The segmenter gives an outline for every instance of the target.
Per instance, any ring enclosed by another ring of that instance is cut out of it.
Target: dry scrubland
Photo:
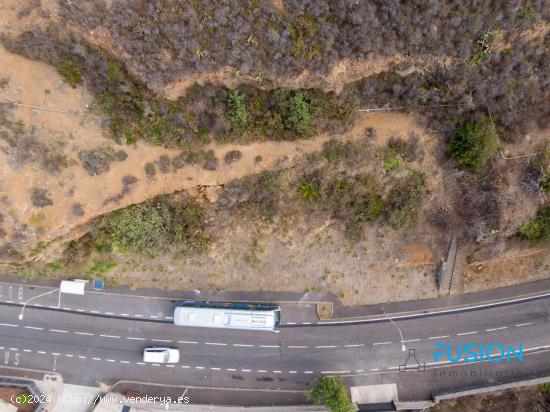
[[[0,5],[0,98],[38,106],[71,110],[61,113],[3,104],[0,109],[0,257],[4,269],[28,275],[105,277],[110,283],[190,289],[332,291],[350,305],[437,296],[433,272],[455,234],[460,243],[458,291],[469,291],[549,277],[550,222],[549,81],[549,11],[544,2],[464,3],[443,2],[393,5],[387,2],[240,2],[239,6],[206,2],[71,2],[10,0]],[[356,112],[359,107],[406,107],[391,113]]]

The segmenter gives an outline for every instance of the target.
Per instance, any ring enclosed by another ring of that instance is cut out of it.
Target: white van
[[[179,362],[180,354],[178,349],[163,347],[149,347],[144,349],[143,354],[143,362],[150,363],[175,363]]]

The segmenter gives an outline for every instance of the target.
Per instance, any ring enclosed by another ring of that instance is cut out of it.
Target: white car
[[[143,362],[150,363],[179,363],[180,354],[178,349],[163,347],[149,347],[144,349],[143,354]]]

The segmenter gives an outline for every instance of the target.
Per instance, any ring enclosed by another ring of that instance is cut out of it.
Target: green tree
[[[344,384],[342,377],[322,377],[315,387],[311,390],[310,395],[313,400],[318,404],[322,404],[329,408],[331,412],[351,412],[355,411],[345,385]]]
[[[458,123],[454,129],[452,139],[447,146],[447,150],[449,154],[461,167],[475,171],[480,170],[488,162],[498,149],[498,140],[494,125],[490,119],[487,118],[479,122],[470,121]]]
[[[231,130],[235,132],[244,131],[247,127],[250,121],[250,115],[247,108],[245,99],[246,95],[239,93],[239,90],[234,90],[229,94],[227,99],[228,111],[228,118],[231,126]]]

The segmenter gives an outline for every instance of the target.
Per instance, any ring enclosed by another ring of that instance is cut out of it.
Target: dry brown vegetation
[[[546,236],[550,231],[545,212],[550,190],[548,144],[549,95],[548,10],[542,2],[485,3],[402,4],[399,8],[385,2],[342,4],[315,1],[304,7],[300,2],[243,2],[236,6],[192,2],[157,7],[151,2],[52,2],[9,2],[0,7],[1,98],[87,114],[57,113],[7,105],[0,106],[0,197],[0,258],[7,262],[26,262],[18,271],[63,276],[84,267],[88,274],[134,285],[170,285],[181,288],[258,290],[333,291],[349,304],[436,296],[433,272],[452,235],[459,236],[465,276],[459,291],[549,277]],[[408,114],[355,113],[357,107],[404,106]],[[498,274],[504,261],[510,266],[506,276]],[[537,155],[507,159],[527,152]]]

